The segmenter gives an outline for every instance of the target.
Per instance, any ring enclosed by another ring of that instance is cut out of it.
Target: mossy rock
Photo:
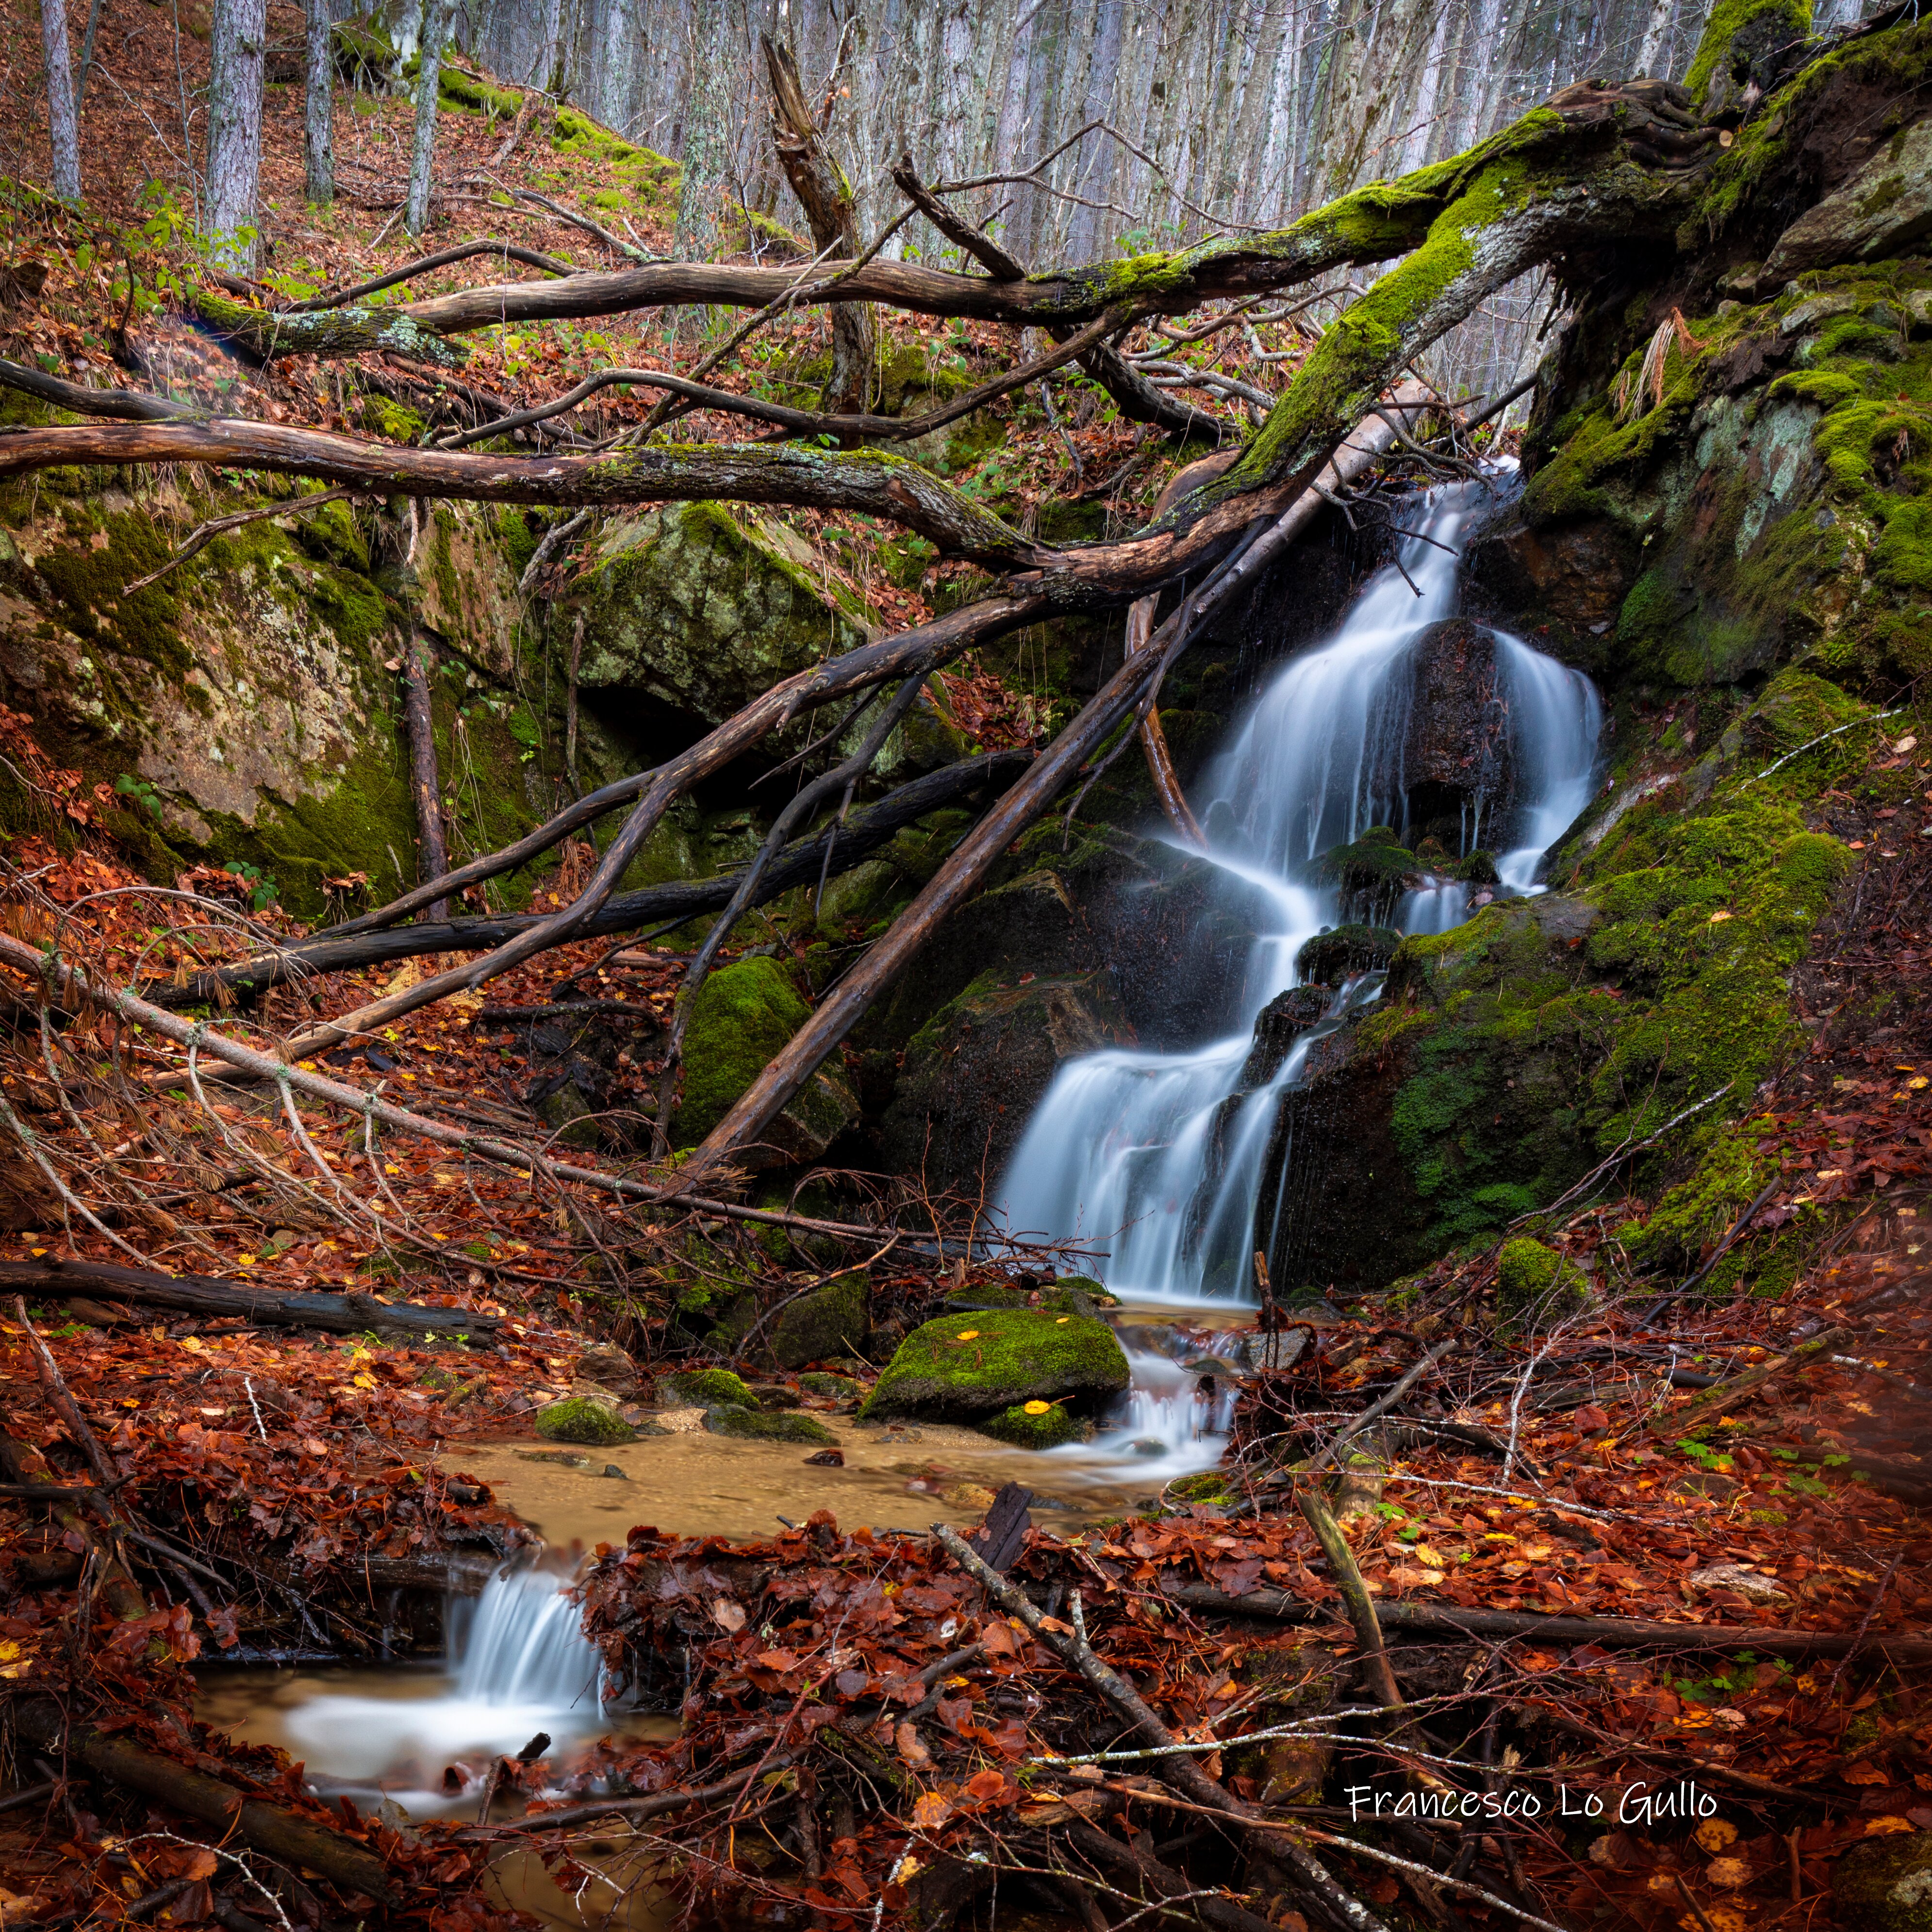
[[[1100,1320],[1016,1310],[950,1316],[924,1324],[903,1341],[860,1413],[866,1420],[908,1416],[975,1420],[1034,1400],[1077,1399],[1084,1405],[1095,1405],[1126,1389],[1131,1379],[1128,1361],[1113,1330]]]
[[[1402,942],[1402,935],[1392,928],[1350,923],[1319,934],[1305,942],[1296,956],[1295,969],[1304,982],[1330,985],[1352,974],[1387,968]]]
[[[1378,910],[1387,910],[1406,888],[1408,877],[1420,868],[1416,855],[1400,843],[1390,827],[1373,827],[1352,844],[1332,848],[1322,857],[1316,874],[1324,882],[1340,886],[1351,901],[1365,902]]]
[[[1860,1928],[1860,1932],[1932,1932],[1932,1833],[1894,1834],[1853,1845],[1838,1861],[1833,1870],[1832,1889],[1835,1918],[1839,1924]]]
[[[684,1047],[684,1089],[673,1130],[678,1145],[695,1145],[714,1129],[764,1068],[808,1019],[811,1010],[771,958],[748,958],[710,974],[694,1005]],[[814,1160],[858,1117],[857,1105],[835,1061],[820,1068],[766,1131],[766,1144],[744,1162],[753,1167]]]
[[[1234,1500],[1226,1478],[1218,1472],[1208,1471],[1175,1479],[1166,1486],[1166,1496],[1169,1502],[1186,1504],[1225,1504]]]
[[[799,1412],[763,1412],[726,1403],[710,1408],[704,1417],[704,1427],[710,1432],[746,1441],[808,1444],[820,1447],[836,1445],[839,1438],[832,1430],[810,1415]]]
[[[843,1275],[787,1306],[776,1322],[771,1342],[771,1354],[782,1366],[792,1368],[863,1350],[869,1336],[868,1277],[862,1270]]]
[[[1498,1258],[1496,1293],[1498,1310],[1511,1322],[1551,1316],[1582,1305],[1587,1298],[1587,1288],[1581,1273],[1556,1251],[1529,1237],[1520,1237],[1504,1244]]]
[[[1055,1314],[1070,1313],[1089,1316],[1098,1308],[1120,1307],[1121,1301],[1095,1278],[1076,1276],[1058,1276],[1041,1294],[1040,1308]]]
[[[1467,854],[1452,868],[1454,878],[1466,884],[1494,886],[1500,881],[1494,854],[1480,849]]]
[[[596,1445],[613,1444],[634,1440],[634,1430],[608,1405],[587,1396],[572,1396],[548,1405],[538,1412],[534,1421],[537,1432],[547,1440]]]
[[[700,1370],[682,1372],[663,1377],[659,1384],[660,1400],[667,1404],[680,1407],[710,1406],[721,1404],[737,1404],[748,1410],[758,1408],[757,1400],[744,1381],[731,1370],[714,1367]]]
[[[1033,1450],[1044,1450],[1090,1438],[1094,1431],[1091,1421],[1072,1412],[1064,1403],[1044,1403],[1038,1402],[1013,1405],[976,1424],[981,1432],[1012,1445]]]
[[[808,1372],[798,1376],[799,1386],[803,1392],[824,1399],[837,1401],[854,1401],[863,1396],[864,1384],[852,1377],[827,1372]]]

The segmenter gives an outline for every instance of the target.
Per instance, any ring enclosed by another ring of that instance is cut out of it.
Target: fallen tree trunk
[[[1533,1638],[1544,1642],[1682,1652],[1756,1652],[1778,1656],[1840,1656],[1868,1649],[1903,1662],[1932,1660],[1932,1640],[1792,1630],[1745,1626],[1720,1627],[1584,1616],[1471,1610],[1412,1602],[1382,1602],[1377,1605],[1378,1621],[1384,1628],[1461,1636]],[[1336,1614],[1333,1608],[1275,1591],[1256,1591],[1235,1598],[1206,1586],[1180,1586],[1162,1591],[1166,1600],[1197,1610],[1293,1623],[1327,1622]]]
[[[158,981],[142,989],[158,1006],[176,1008],[219,1001],[226,995],[251,995],[290,980],[388,964],[403,958],[448,952],[475,952],[490,950],[543,924],[548,915],[524,914],[414,925],[355,934],[352,927],[229,966],[198,974],[182,986]],[[790,843],[772,861],[751,904],[759,905],[819,879],[830,845],[833,876],[851,869],[918,818],[985,788],[1007,784],[1032,761],[1030,752],[998,752],[946,766],[899,788],[838,826]],[[679,880],[614,897],[579,930],[580,938],[601,937],[718,911],[730,903],[746,874],[742,870],[712,878]],[[447,882],[431,879],[424,891]]]
[[[45,1261],[0,1262],[0,1291],[58,1296],[77,1294],[214,1317],[236,1317],[261,1325],[309,1328],[344,1334],[386,1330],[406,1336],[489,1334],[502,1318],[463,1310],[388,1303],[367,1293],[284,1292],[202,1276],[172,1276],[94,1261],[52,1259]]]
[[[21,1738],[37,1749],[83,1766],[99,1778],[172,1810],[184,1814],[224,1837],[232,1834],[251,1849],[299,1870],[305,1866],[349,1895],[380,1902],[388,1894],[388,1871],[381,1858],[328,1826],[245,1793],[184,1763],[151,1750],[123,1736],[108,1736],[90,1726],[68,1726],[53,1699],[32,1696],[14,1706],[15,1725]]]

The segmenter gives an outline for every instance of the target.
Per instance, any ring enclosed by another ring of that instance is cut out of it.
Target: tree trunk
[[[203,226],[217,263],[244,274],[254,272],[257,237],[254,228],[259,182],[268,0],[215,0],[212,40],[206,201]]]
[[[41,0],[41,30],[52,158],[51,186],[55,196],[68,202],[78,202],[82,190],[76,107],[72,85],[64,0]]]
[[[413,146],[404,221],[405,228],[412,236],[421,236],[428,222],[431,188],[440,64],[453,26],[455,0],[430,0],[424,13],[422,41],[418,79]]]
[[[672,250],[680,260],[709,260],[717,256],[728,152],[727,117],[729,104],[728,69],[723,44],[725,32],[722,0],[694,0],[691,10],[688,59],[688,80],[682,158],[683,169]]]
[[[771,111],[774,146],[780,165],[805,212],[815,249],[856,258],[861,249],[852,187],[820,136],[791,55],[768,35],[760,36],[772,90]],[[833,414],[862,412],[869,404],[874,336],[869,310],[860,304],[841,304],[831,314],[834,367],[822,406]]]
[[[328,0],[305,0],[306,16],[304,128],[305,194],[309,202],[324,207],[332,204],[334,196],[334,163],[332,146],[332,20]]]
[[[75,116],[77,125],[82,110],[86,87],[93,62],[104,0],[92,0],[83,38],[80,68],[74,89]]]
[[[449,870],[442,821],[439,771],[428,673],[433,667],[432,649],[427,638],[417,632],[412,636],[403,653],[406,719],[411,753],[412,785],[418,824],[418,876],[420,883],[440,878]],[[426,910],[432,921],[447,920],[450,911],[448,898],[435,901]]]

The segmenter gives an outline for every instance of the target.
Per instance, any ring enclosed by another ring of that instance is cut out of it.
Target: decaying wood
[[[220,1835],[230,1834],[266,1856],[319,1874],[348,1894],[380,1901],[388,1895],[388,1874],[380,1856],[322,1824],[254,1797],[174,1759],[163,1756],[123,1736],[110,1736],[87,1725],[70,1726],[52,1698],[28,1696],[13,1706],[14,1720],[22,1739],[44,1752],[200,1822]]]
[[[405,717],[410,754],[411,787],[418,826],[419,881],[440,878],[449,870],[443,827],[441,794],[430,682],[434,659],[428,639],[413,629],[401,652]],[[427,910],[431,921],[447,920],[449,902],[445,898],[432,902]]]
[[[1751,1395],[1780,1373],[1828,1362],[1832,1354],[1854,1339],[1852,1330],[1833,1327],[1803,1342],[1784,1356],[1776,1358],[1721,1382],[1682,1408],[1666,1409],[1649,1420],[1645,1432],[1653,1436],[1682,1436],[1716,1420],[1744,1398]]]
[[[237,1317],[256,1324],[315,1328],[344,1334],[374,1331],[416,1336],[486,1334],[496,1328],[501,1318],[458,1308],[439,1309],[410,1303],[391,1303],[367,1293],[284,1292],[253,1285],[194,1275],[172,1276],[88,1260],[51,1258],[42,1261],[0,1261],[0,1290],[59,1296],[82,1292],[104,1299],[218,1318]]]

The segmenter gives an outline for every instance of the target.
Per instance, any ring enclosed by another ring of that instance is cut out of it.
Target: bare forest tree
[[[442,59],[450,41],[456,8],[455,0],[427,0],[422,11],[422,35],[417,80],[413,145],[404,226],[412,236],[419,236],[427,225],[431,194],[435,133]]]
[[[332,116],[333,60],[331,10],[328,0],[305,0],[304,133],[305,193],[310,202],[325,206],[333,202],[334,193]]]
[[[77,107],[72,82],[64,0],[40,0],[40,21],[52,158],[51,186],[54,194],[63,200],[77,201],[82,193]]]
[[[215,0],[211,50],[207,189],[203,226],[218,262],[244,273],[255,265],[254,226],[259,184],[268,0]]]

